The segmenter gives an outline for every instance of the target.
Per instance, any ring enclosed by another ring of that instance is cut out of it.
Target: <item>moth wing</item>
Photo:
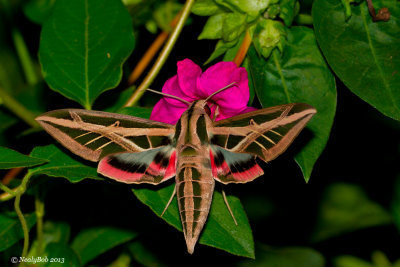
[[[256,156],[249,154],[239,153],[235,153],[222,148],[217,146],[211,146],[210,155],[212,171],[214,179],[224,184],[233,183],[245,183],[251,181],[260,176],[264,173],[261,167],[257,164],[256,160]]]
[[[215,122],[213,126],[210,130],[211,140],[211,144],[219,146],[231,152],[238,153],[249,153],[262,159],[267,162],[272,160],[284,152],[316,112],[316,111],[311,105],[299,103],[300,104],[288,104],[259,110],[243,114],[227,119]]]
[[[112,113],[97,111],[90,111],[78,109],[63,109],[48,112],[40,116],[36,119],[45,130],[67,148],[72,152],[90,161],[98,161],[107,155],[122,152],[142,152],[146,150],[168,145],[171,141],[175,126],[167,124],[130,116]]]
[[[116,181],[130,184],[135,183],[143,183],[158,184],[167,180],[175,175],[176,169],[176,150],[171,146],[167,146],[136,153],[127,152],[109,155],[105,157],[99,162],[98,169],[99,173]]]

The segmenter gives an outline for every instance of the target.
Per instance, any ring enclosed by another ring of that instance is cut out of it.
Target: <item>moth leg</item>
[[[172,194],[168,202],[161,215],[161,217],[162,217],[168,208],[174,197],[176,193],[176,186],[174,186],[174,189]]]
[[[222,189],[222,195],[225,203],[234,221],[235,225],[239,225],[238,224],[231,209],[227,199],[226,196],[224,189],[223,191],[223,186]]]

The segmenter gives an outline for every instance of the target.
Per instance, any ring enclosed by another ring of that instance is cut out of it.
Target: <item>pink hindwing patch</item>
[[[110,178],[120,182],[129,183],[140,183],[144,182],[156,184],[163,182],[175,176],[176,166],[176,152],[174,148],[170,146],[167,146],[162,148],[151,149],[143,152],[133,153],[120,153],[107,156],[100,161],[98,168],[98,172]]]

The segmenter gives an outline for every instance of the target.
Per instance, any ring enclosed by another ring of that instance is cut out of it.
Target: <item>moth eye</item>
[[[211,117],[211,110],[208,105],[205,105],[204,108],[205,111],[208,116]]]

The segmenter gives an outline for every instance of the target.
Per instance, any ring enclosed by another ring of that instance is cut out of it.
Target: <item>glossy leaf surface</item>
[[[3,251],[14,244],[18,241],[23,238],[23,233],[20,221],[15,213],[1,213],[0,216],[0,251]],[[33,214],[24,215],[29,229],[36,223],[36,216]]]
[[[323,53],[334,72],[352,92],[387,116],[400,121],[400,58],[398,54],[400,43],[399,33],[400,29],[400,7],[397,1],[384,0],[373,1],[375,8],[388,7],[391,14],[390,20],[386,22],[373,22],[368,10],[365,0],[359,5],[352,5],[352,15],[349,21],[345,21],[343,7],[340,1],[332,0],[319,0],[314,2],[312,13],[313,17],[316,37]]]
[[[75,183],[80,181],[86,178],[97,179],[102,180],[103,178],[97,174],[96,166],[91,166],[85,165],[83,160],[79,160],[76,156],[72,156],[71,153],[62,150],[55,145],[47,145],[49,146],[38,147],[34,148],[31,153],[31,156],[35,157],[39,157],[45,159],[49,161],[48,163],[37,167],[30,170],[34,175],[43,174],[54,177],[62,177],[68,179],[70,182]]]
[[[8,169],[20,167],[29,167],[38,165],[42,164],[46,162],[46,160],[40,158],[27,156],[20,153],[11,149],[4,147],[0,147],[0,169]]]
[[[315,163],[327,143],[335,114],[336,108],[336,91],[334,78],[318,49],[314,35],[311,29],[303,27],[293,27],[289,32],[287,38],[287,44],[282,55],[275,49],[267,62],[257,54],[253,48],[249,52],[249,71],[252,78],[257,95],[263,107],[273,106],[288,103],[306,103],[311,105],[316,108],[317,113],[307,125],[306,129],[308,129],[311,133],[309,142],[295,155],[295,159],[302,171],[306,181],[308,181]]]
[[[243,262],[237,266],[242,267],[250,265],[254,267],[272,266],[297,267],[325,267],[325,261],[322,255],[318,252],[310,248],[304,247],[289,247],[275,248],[260,244],[257,244],[257,256],[256,260],[251,262],[247,261]]]
[[[223,200],[221,193],[215,190],[209,216],[202,234],[200,236],[199,243],[221,249],[233,254],[247,257],[254,258],[254,243],[250,226],[243,208],[238,198],[232,196],[228,196],[228,201],[238,223],[236,226]],[[166,187],[150,189],[146,188],[135,188],[133,191],[140,201],[147,205],[160,217],[173,191],[174,183]],[[175,197],[162,218],[168,223],[182,232],[182,224],[179,215],[177,202]],[[183,237],[181,242],[184,242]]]
[[[101,227],[97,228],[86,229],[79,233],[72,242],[72,247],[80,257],[82,265],[84,265],[101,254],[108,250],[112,248],[135,238],[137,234],[126,230],[114,228],[106,227]]]
[[[316,230],[313,236],[313,241],[319,241],[342,234],[352,232],[364,228],[392,223],[391,216],[379,204],[372,201],[365,194],[360,187],[350,184],[337,183],[332,185],[325,190],[324,196],[321,202],[320,213],[317,221]]]
[[[134,41],[132,26],[132,20],[128,12],[119,0],[57,0],[52,15],[43,25],[39,53],[42,71],[46,81],[52,89],[75,101],[79,102],[85,108],[90,109],[94,101],[101,93],[118,85],[122,75],[122,65],[133,49]]]

